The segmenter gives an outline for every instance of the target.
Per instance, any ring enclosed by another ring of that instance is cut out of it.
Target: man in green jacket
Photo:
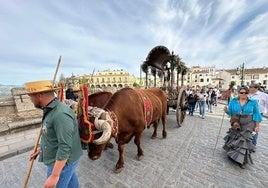
[[[82,154],[82,150],[79,133],[77,120],[73,110],[66,105],[60,102],[55,96],[55,89],[50,81],[37,81],[25,83],[26,91],[35,107],[43,110],[42,127],[42,132],[40,144],[40,148],[35,152],[31,154],[30,158],[31,160],[35,158],[39,155],[39,161],[44,163],[47,167],[47,178],[44,187],[55,187],[59,188],[72,187],[79,187],[79,183],[75,171],[79,159]]]

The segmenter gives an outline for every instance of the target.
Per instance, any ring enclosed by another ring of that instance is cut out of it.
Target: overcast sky
[[[62,59],[57,78],[62,74],[66,77],[77,75],[92,74],[93,70],[97,71],[122,69],[138,77],[140,64],[145,60],[150,50],[156,46],[161,45],[165,46],[171,51],[179,55],[189,68],[196,65],[205,66],[214,65],[218,68],[235,68],[245,62],[245,68],[262,67],[267,64],[268,56],[268,0],[262,0],[124,0],[28,0],[24,1],[18,0],[0,0],[0,62],[1,66],[0,73],[0,84],[22,85],[26,82],[38,80],[52,80],[60,54]]]

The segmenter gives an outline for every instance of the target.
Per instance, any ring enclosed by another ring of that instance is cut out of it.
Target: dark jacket
[[[75,101],[77,97],[75,96],[73,91],[69,89],[67,89],[66,92],[66,99],[70,99]]]
[[[197,101],[198,96],[196,94],[192,93],[190,95],[189,93],[187,100],[189,104],[195,104]]]
[[[217,96],[215,92],[216,91],[212,91],[211,95],[208,90],[207,95],[208,93],[207,104],[214,104],[216,101],[216,96]],[[209,96],[210,95],[212,96]]]

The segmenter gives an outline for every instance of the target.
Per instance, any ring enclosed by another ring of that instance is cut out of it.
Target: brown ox
[[[101,92],[97,92],[89,95],[88,98],[88,105],[94,107],[103,108],[105,105],[109,100],[113,94],[111,92],[103,91]]]
[[[137,156],[138,160],[141,160],[143,156],[143,150],[141,146],[141,136],[144,129],[153,122],[155,130],[152,137],[156,137],[157,127],[158,123],[161,118],[163,126],[162,134],[163,138],[166,138],[166,115],[167,101],[165,93],[161,89],[155,88],[143,90],[136,90],[128,88],[124,88],[114,93],[104,108],[104,109],[113,114],[115,114],[117,121],[118,125],[116,134],[113,133],[107,134],[107,131],[111,131],[111,128],[104,130],[102,134],[100,133],[94,136],[96,139],[101,136],[106,135],[108,135],[108,138],[105,138],[106,142],[103,142],[104,138],[99,139],[103,141],[100,143],[93,142],[88,144],[88,155],[90,159],[94,160],[100,158],[102,152],[105,147],[106,143],[109,142],[112,137],[114,137],[117,144],[118,144],[119,158],[114,171],[116,174],[122,171],[124,167],[124,160],[125,144],[128,143],[134,136],[134,142],[137,146]],[[151,116],[149,117],[150,112],[147,111],[149,106],[151,110]],[[148,102],[150,103],[148,106]]]

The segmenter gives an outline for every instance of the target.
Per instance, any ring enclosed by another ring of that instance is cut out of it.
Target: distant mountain
[[[12,96],[11,91],[12,88],[18,87],[20,86],[12,85],[6,85],[0,84],[0,98],[8,98]]]

